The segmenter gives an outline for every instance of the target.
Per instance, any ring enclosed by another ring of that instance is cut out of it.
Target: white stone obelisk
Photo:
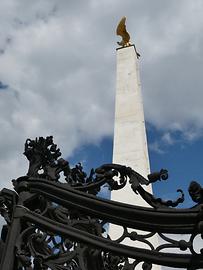
[[[150,173],[150,169],[146,134],[144,113],[139,72],[138,62],[136,50],[134,45],[124,47],[117,49],[117,72],[116,93],[115,116],[113,150],[113,163],[124,165],[130,167],[145,177]],[[117,191],[113,191],[111,195],[111,200],[122,202],[127,204],[150,207],[139,195],[135,194],[128,183],[123,189]],[[123,229],[116,225],[110,224],[109,233],[112,239],[118,239],[122,234]],[[142,248],[147,248],[145,245],[139,242],[135,243],[128,239],[126,239],[121,243]],[[150,239],[151,243],[157,246],[158,240],[156,236]],[[152,193],[152,187],[151,185],[143,187],[149,192]],[[153,270],[160,270],[160,266],[156,265],[153,265]],[[147,234],[144,232],[136,231],[141,234]],[[140,267],[135,269],[142,269],[141,264]]]
[[[145,177],[150,173],[150,169],[148,153],[144,115],[139,72],[138,61],[135,46],[133,45],[117,49],[117,71],[116,94],[115,116],[113,150],[113,163],[125,165],[130,167]],[[136,196],[128,184],[123,190],[112,192],[111,199],[117,201],[128,203],[128,204],[146,206],[146,204],[140,196]],[[151,185],[147,187],[147,191],[152,192]]]

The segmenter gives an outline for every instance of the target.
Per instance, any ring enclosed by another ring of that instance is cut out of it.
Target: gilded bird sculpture
[[[130,36],[126,29],[126,23],[125,25],[126,19],[125,15],[120,21],[118,25],[116,30],[116,34],[122,37],[122,39],[119,43],[118,41],[117,44],[123,47],[126,47],[131,46],[130,41]],[[138,59],[140,58],[140,55],[137,51],[135,46],[134,46],[136,54]]]
[[[126,17],[122,17],[122,18],[119,23],[116,30],[116,34],[122,37],[122,39],[119,43],[118,41],[117,44],[123,47],[126,47],[130,45],[130,36],[126,29],[126,23],[125,25],[126,19]]]

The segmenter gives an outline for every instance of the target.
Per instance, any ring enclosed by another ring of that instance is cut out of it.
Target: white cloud
[[[149,144],[149,148],[150,150],[155,152],[159,154],[164,154],[165,153],[161,146],[161,143],[159,141],[155,141]]]
[[[171,134],[168,132],[166,132],[162,137],[162,141],[167,144],[169,145],[173,145],[174,143],[174,139],[173,139]]]
[[[24,26],[18,29],[12,29],[10,35],[12,41],[1,56],[1,63],[0,78],[10,86],[9,90],[0,93],[1,97],[0,102],[1,117],[0,119],[2,130],[0,134],[1,138],[0,151],[2,168],[1,173],[1,185],[9,185],[4,181],[27,172],[24,164],[17,167],[23,151],[23,143],[27,137],[54,135],[55,139],[65,156],[71,154],[76,147],[85,143],[95,143],[103,137],[112,135],[113,103],[112,83],[110,77],[103,74],[105,67],[97,64],[100,57],[103,64],[108,64],[108,59],[97,55],[97,61],[92,58],[91,51],[95,51],[89,40],[85,41],[85,33],[88,22],[82,20],[77,22],[75,18],[71,23],[67,17],[49,16],[52,4],[50,3],[46,13],[39,18],[37,8],[42,9],[38,5],[30,15],[30,22],[28,15]],[[48,21],[40,19],[48,17]],[[79,43],[81,47],[75,46]],[[10,21],[14,20],[15,15]]]

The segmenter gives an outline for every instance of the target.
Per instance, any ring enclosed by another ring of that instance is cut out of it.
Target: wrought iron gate
[[[165,201],[152,195],[144,190],[142,186],[147,185],[158,180],[167,180],[167,170],[152,174],[146,179],[128,167],[115,164],[106,164],[95,170],[91,170],[90,175],[86,175],[80,163],[72,169],[66,160],[62,159],[60,151],[51,136],[46,138],[40,138],[33,140],[28,139],[25,144],[25,155],[29,161],[29,169],[27,174],[13,181],[14,190],[4,189],[0,192],[0,212],[6,222],[2,229],[0,244],[0,270],[46,270],[134,270],[140,264],[144,270],[153,269],[154,264],[162,265],[175,268],[194,269],[203,269],[203,249],[198,253],[194,248],[194,239],[203,233],[203,190],[199,184],[195,182],[190,183],[189,191],[192,200],[196,203],[194,207],[189,209],[175,209],[175,207],[184,200],[183,192],[179,189],[180,197],[175,201]],[[148,203],[150,207],[133,206],[100,198],[96,195],[104,184],[108,184],[110,190],[115,191],[124,187],[129,180],[133,193],[140,195]],[[123,232],[118,239],[112,239],[108,233],[107,224],[115,224],[123,228]],[[163,240],[157,247],[153,246],[149,239],[156,234]],[[184,234],[190,235],[188,240],[173,238],[172,235]],[[128,246],[122,243],[127,238],[138,244],[134,246]],[[138,248],[140,243],[144,243],[147,248]]]

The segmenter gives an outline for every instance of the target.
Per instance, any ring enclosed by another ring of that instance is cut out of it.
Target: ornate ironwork
[[[198,183],[193,181],[189,187],[189,194],[195,203],[194,207],[187,209],[173,208],[184,201],[184,195],[181,189],[177,191],[181,194],[176,201],[165,201],[160,198],[156,198],[142,187],[151,183],[168,179],[168,171],[163,169],[149,175],[147,179],[128,167],[117,164],[105,164],[95,170],[92,169],[88,176],[84,171],[80,163],[71,169],[69,162],[61,158],[61,153],[51,136],[46,138],[39,137],[34,140],[28,139],[25,144],[24,154],[29,161],[29,168],[27,174],[13,181],[14,190],[3,189],[0,193],[0,212],[6,223],[2,228],[0,244],[0,270],[49,270],[134,270],[140,267],[145,270],[153,269],[153,265],[157,264],[175,268],[194,269],[203,269],[203,249],[197,251],[194,244],[197,237],[203,235],[203,189]],[[109,189],[114,192],[125,187],[127,183],[131,185],[132,190],[135,194],[135,204],[136,202],[136,194],[142,197],[151,207],[133,206],[100,198],[96,196],[101,189],[103,185],[108,185]],[[108,230],[108,225],[123,228],[118,239],[113,239]],[[152,238],[158,235],[160,240],[156,247],[153,243]],[[134,245],[125,245],[126,238],[130,240]],[[181,240],[176,238],[181,233]]]

